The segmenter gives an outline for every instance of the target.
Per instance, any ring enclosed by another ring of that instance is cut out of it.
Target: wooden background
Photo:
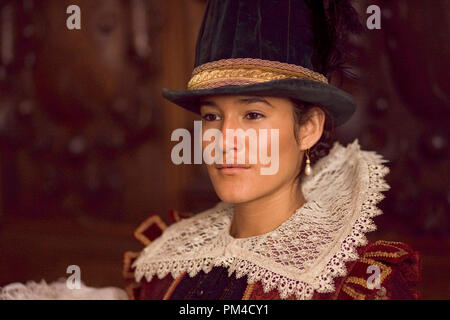
[[[202,0],[61,0],[23,1],[1,0],[0,8],[0,285],[44,279],[49,282],[66,276],[66,267],[73,264],[81,266],[83,282],[92,286],[122,286],[121,271],[122,252],[141,248],[132,235],[135,228],[149,213],[157,213],[168,223],[168,209],[197,212],[213,205],[217,200],[203,166],[174,166],[170,160],[170,133],[177,128],[193,129],[193,115],[163,100],[160,94],[162,88],[184,88],[192,70],[196,37],[205,5]],[[350,66],[359,79],[335,79],[358,100],[358,111],[350,122],[338,130],[339,139],[345,144],[358,138],[363,148],[377,151],[390,160],[391,173],[388,178],[392,188],[381,205],[385,214],[377,218],[379,230],[371,234],[369,238],[404,241],[423,254],[423,281],[420,288],[425,299],[450,298],[450,204],[448,147],[449,143],[449,46],[448,1],[435,1],[431,7],[422,1],[378,1],[374,2],[362,1],[355,3],[365,24],[367,6],[376,3],[382,10],[381,30],[364,30],[361,36],[354,37],[349,48],[356,56]],[[69,32],[66,27],[66,7],[71,4],[78,4],[82,11],[82,30]]]

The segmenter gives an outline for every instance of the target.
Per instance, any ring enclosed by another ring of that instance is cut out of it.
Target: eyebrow
[[[267,101],[267,100],[262,97],[258,96],[248,96],[250,97],[237,98],[236,101],[241,104],[248,104],[256,102],[261,102],[271,107],[273,107],[274,106]],[[201,102],[200,100],[199,106],[207,106],[218,107],[218,105],[214,102],[210,100],[202,100]]]
[[[247,104],[257,102],[261,102],[271,107],[273,107],[267,100],[262,97],[258,96],[252,96],[250,97],[240,98],[239,101]]]

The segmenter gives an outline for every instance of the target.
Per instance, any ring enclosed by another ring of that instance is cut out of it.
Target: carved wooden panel
[[[163,7],[147,0],[124,1],[116,0],[92,1],[3,1],[0,7],[2,20],[2,62],[0,66],[1,85],[0,140],[3,186],[8,185],[2,208],[8,213],[35,216],[58,215],[92,215],[116,219],[143,215],[143,210],[162,209],[160,199],[151,189],[164,191],[163,156],[160,147],[162,142],[161,127],[160,89],[155,84],[161,79],[161,43],[159,36],[163,23]],[[69,31],[66,27],[66,7],[74,3],[81,8],[82,29]]]

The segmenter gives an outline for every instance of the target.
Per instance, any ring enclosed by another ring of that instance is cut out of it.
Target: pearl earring
[[[310,176],[312,173],[312,169],[310,163],[309,152],[309,148],[308,151],[307,149],[305,153],[306,155],[307,160],[306,158],[305,170],[305,175]]]

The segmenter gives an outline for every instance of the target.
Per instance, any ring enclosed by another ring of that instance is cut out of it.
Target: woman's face
[[[223,145],[220,149],[223,154],[223,164],[214,163],[206,166],[217,195],[225,202],[234,203],[245,203],[274,193],[284,186],[294,183],[301,167],[303,152],[294,135],[293,105],[289,99],[274,97],[250,96],[223,95],[203,97],[200,102],[200,109],[202,118],[203,134],[208,129],[216,129],[221,132],[223,139]],[[241,133],[253,128],[256,133],[257,149],[250,152],[249,138],[245,138],[245,143],[227,133],[227,129],[242,129]],[[262,163],[260,155],[260,148],[265,148],[267,156],[271,159],[271,163]],[[234,150],[233,164],[226,164],[226,156]],[[202,140],[202,150],[214,142]],[[257,162],[252,165],[250,154],[257,155]],[[238,155],[243,155],[244,163],[238,162]],[[260,129],[266,129],[267,135],[261,134]],[[278,138],[274,134],[274,129],[278,130]],[[262,174],[265,168],[267,174]],[[278,157],[278,164],[274,163]],[[215,152],[210,153],[215,156]]]

